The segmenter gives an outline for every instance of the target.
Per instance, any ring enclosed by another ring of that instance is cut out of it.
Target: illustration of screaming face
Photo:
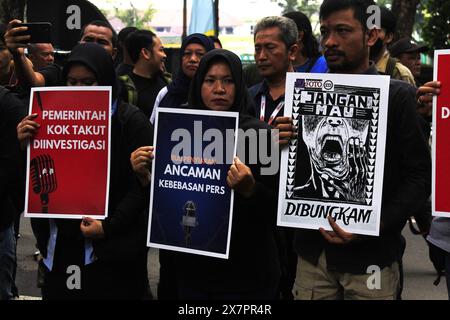
[[[350,138],[358,139],[361,143],[365,144],[368,131],[369,121],[334,117],[303,116],[302,135],[309,152],[314,168],[320,173],[326,173],[332,178],[337,179],[341,179],[345,178],[349,171],[348,152],[348,144]]]

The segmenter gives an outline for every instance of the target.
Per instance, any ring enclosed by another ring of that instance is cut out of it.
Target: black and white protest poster
[[[384,166],[389,86],[389,76],[295,73],[288,73],[286,86],[285,105],[285,116],[292,117],[298,135],[282,150],[280,174],[280,184],[277,225],[299,228],[332,230],[326,216],[331,216],[341,228],[350,233],[379,236]]]

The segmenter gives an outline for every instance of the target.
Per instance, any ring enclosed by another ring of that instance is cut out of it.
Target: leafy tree
[[[119,9],[116,7],[114,8],[115,12],[115,16],[121,20],[125,24],[128,26],[133,26],[139,29],[145,28],[148,22],[150,22],[153,16],[156,11],[150,3],[147,8],[143,12],[139,12],[130,1],[130,9]]]
[[[309,17],[310,17],[315,14],[318,14],[320,5],[317,0],[280,0],[282,1],[278,1],[279,6],[283,8],[283,10],[282,14],[293,11],[300,11],[302,12]]]
[[[148,23],[151,21],[156,11],[150,2],[145,10],[138,10],[130,0],[130,7],[126,9],[119,9],[115,4],[116,0],[107,0],[107,3],[114,7],[113,12],[104,9],[100,9],[105,16],[109,17],[114,16],[118,18],[127,26],[131,26],[135,27],[139,29],[146,28]]]
[[[424,20],[422,26],[422,37],[429,46],[430,48],[437,49],[446,49],[450,48],[450,2],[447,0],[423,0],[423,3],[421,7],[424,13]]]
[[[296,0],[281,0],[283,1],[278,1],[278,5],[283,8],[282,14],[289,12],[298,10],[298,1]]]
[[[389,8],[393,5],[392,4],[393,0],[376,0],[378,1],[374,1],[380,6],[383,6]]]

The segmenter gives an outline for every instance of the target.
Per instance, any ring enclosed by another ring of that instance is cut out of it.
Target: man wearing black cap
[[[411,72],[416,79],[420,76],[421,68],[420,53],[428,52],[428,47],[424,45],[419,45],[412,42],[410,38],[402,38],[393,44],[389,49],[392,57],[396,58],[404,65],[409,68]]]
[[[388,9],[386,7],[380,6],[381,20],[381,26],[378,26],[380,31],[379,32],[378,39],[374,46],[370,47],[370,59],[375,62],[378,72],[391,76],[391,78],[404,81],[409,83],[415,86],[415,81],[413,76],[409,69],[393,58],[390,55],[387,48],[392,41],[396,30],[396,16]]]

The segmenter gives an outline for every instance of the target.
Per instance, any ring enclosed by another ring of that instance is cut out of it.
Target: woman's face
[[[231,71],[227,63],[223,62],[217,62],[212,64],[205,76],[201,89],[201,95],[204,103],[209,109],[217,111],[226,111],[230,109],[234,103],[236,90],[234,80],[233,80]]]
[[[201,45],[196,43],[190,43],[185,49],[182,56],[182,62],[181,66],[183,71],[185,75],[191,79],[193,78],[198,68],[201,59],[206,52],[205,48]]]
[[[69,86],[94,86],[98,85],[96,78],[94,74],[91,70],[84,66],[77,64],[79,65],[75,65],[71,66],[67,76],[67,81],[66,85]]]

